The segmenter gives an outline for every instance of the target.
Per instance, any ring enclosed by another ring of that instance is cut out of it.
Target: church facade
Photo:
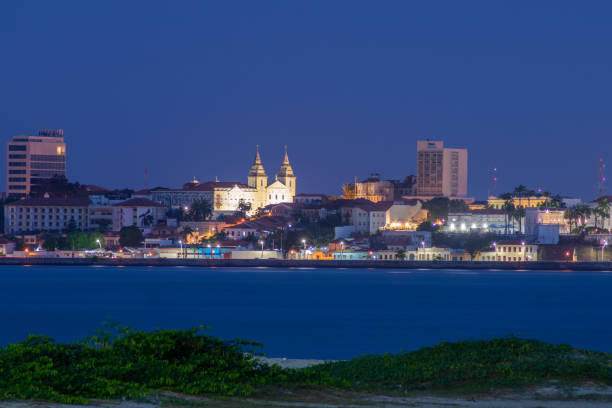
[[[273,182],[269,183],[268,177],[263,166],[258,147],[247,178],[247,185],[239,182],[215,181],[201,183],[195,180],[185,184],[181,190],[163,190],[151,192],[152,199],[161,202],[169,207],[187,206],[194,201],[203,199],[209,201],[214,211],[218,213],[237,211],[241,202],[251,203],[251,212],[271,204],[286,202],[293,202],[293,198],[296,192],[296,177],[290,164],[286,147],[284,157],[279,170]]]

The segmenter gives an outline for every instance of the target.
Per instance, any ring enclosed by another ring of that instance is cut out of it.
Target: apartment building
[[[419,140],[417,143],[417,181],[416,188],[418,196],[432,196],[465,197],[467,194],[467,149],[445,148],[442,141]]]
[[[35,136],[15,136],[7,145],[7,176],[6,183],[8,196],[17,197],[24,197],[30,194],[32,187],[49,178],[66,175],[66,146],[63,136],[63,130],[53,130],[43,129]]]

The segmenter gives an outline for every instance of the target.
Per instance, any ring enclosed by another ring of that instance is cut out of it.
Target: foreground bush
[[[445,343],[413,352],[394,355],[364,356],[352,360],[326,364],[302,370],[285,370],[260,364],[250,358],[250,353],[258,344],[242,340],[226,341],[203,334],[200,329],[186,330],[159,330],[152,332],[140,332],[122,329],[117,336],[103,333],[83,341],[68,344],[56,343],[48,337],[30,336],[25,341],[0,349],[0,399],[36,399],[80,404],[90,398],[140,398],[155,390],[167,390],[193,394],[248,396],[258,390],[272,391],[290,387],[328,387],[385,392],[448,389],[460,391],[464,389],[488,389],[501,386],[533,385],[556,379],[567,383],[589,381],[612,385],[611,354],[578,350],[565,345],[553,345],[537,341],[513,338]]]
[[[358,389],[383,390],[456,389],[485,390],[496,387],[519,386],[541,384],[554,379],[569,383],[592,381],[604,384],[612,384],[611,354],[574,349],[568,345],[554,345],[534,340],[526,340],[512,337],[480,341],[465,341],[453,343],[445,342],[433,347],[428,347],[412,352],[393,355],[369,355],[347,361],[328,364],[308,369],[313,376],[317,373],[346,381]]]
[[[85,341],[68,344],[58,344],[48,337],[30,336],[23,342],[0,349],[0,399],[40,399],[72,403],[83,402],[87,398],[139,398],[152,389],[163,389],[195,394],[249,395],[257,385],[282,382],[287,378],[280,369],[262,365],[249,359],[244,350],[258,344],[241,340],[227,341],[201,334],[199,329],[187,330],[160,330],[149,333],[125,330],[117,337],[95,336]]]

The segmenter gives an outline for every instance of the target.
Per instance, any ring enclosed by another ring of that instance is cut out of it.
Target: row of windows
[[[9,162],[9,166],[12,167],[26,167],[26,162]]]
[[[9,174],[26,174],[26,170],[9,170]]]
[[[8,188],[10,190],[25,190],[26,188],[26,186],[24,185],[9,185]]]
[[[26,151],[27,146],[25,145],[9,145],[9,151]]]
[[[26,178],[24,177],[9,177],[9,182],[26,182]]]
[[[38,161],[57,162],[65,162],[66,159],[64,155],[36,155],[32,154],[30,157],[32,161]]]
[[[31,162],[30,168],[35,169],[48,169],[61,170],[65,170],[65,163],[56,163],[36,162]]]
[[[52,177],[56,175],[63,175],[65,174],[65,170],[54,170],[56,171],[50,170],[31,170],[31,176],[40,177],[48,177],[46,178]]]
[[[43,213],[47,212],[52,213],[55,209],[55,213],[59,213],[61,209],[62,211],[67,213],[69,209],[67,208],[59,209],[61,208],[40,208],[41,212]],[[29,209],[29,212],[37,213],[39,209],[38,207],[30,208],[23,208],[22,207],[18,208],[18,213],[28,212]],[[75,208],[70,208],[70,213],[75,213]],[[79,207],[78,212],[78,213],[82,213],[84,209],[80,208]],[[13,213],[15,209],[15,207],[11,207],[11,213]]]
[[[55,215],[55,219],[59,221],[60,219],[67,220],[68,216],[64,214],[62,219],[59,215]],[[47,214],[46,219],[50,220],[54,219],[52,215],[48,215]],[[31,218],[35,221],[39,220],[38,219],[38,216],[35,215]],[[14,221],[15,217],[14,215],[11,215],[10,219],[12,220],[10,221]],[[19,214],[18,219],[21,220],[24,218],[21,214],[20,216]],[[45,215],[41,215],[41,220],[45,220]],[[70,216],[70,219],[75,219],[75,215],[71,215],[73,216]],[[81,221],[82,217],[80,214],[78,217],[79,221],[80,219]]]
[[[522,248],[517,246],[509,247],[504,246],[499,248],[499,252],[522,252]],[[526,247],[525,250],[525,252],[534,252],[534,248],[532,247]]]
[[[9,154],[9,159],[26,159],[26,155],[24,154]]]

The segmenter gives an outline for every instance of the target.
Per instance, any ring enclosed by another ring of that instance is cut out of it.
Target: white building
[[[538,261],[538,244],[526,243],[525,241],[515,240],[508,240],[506,241],[501,241],[494,244],[495,254],[496,252],[497,261],[508,262],[517,262]]]
[[[484,209],[480,210],[473,210],[469,212],[453,213],[449,213],[448,218],[445,224],[444,230],[448,232],[454,232],[458,233],[463,232],[479,231],[492,232],[500,234],[506,233],[506,227],[507,215],[503,210],[489,209]],[[508,233],[515,233],[512,224],[508,219]]]
[[[383,201],[374,203],[367,200],[359,199],[346,202],[341,209],[342,218],[355,227],[355,232],[374,234],[378,231],[385,228],[393,228],[414,229],[419,222],[426,218],[428,212],[422,209],[421,203],[417,201],[412,205],[401,202],[397,202]]]
[[[201,183],[195,180],[184,185],[181,190],[160,189],[150,190],[151,198],[169,207],[189,206],[194,200],[205,200],[209,202],[214,212],[221,213],[237,211],[241,202],[251,204],[251,213],[268,205],[280,203],[292,203],[296,188],[296,177],[289,162],[286,149],[283,161],[274,181],[270,184],[262,163],[259,150],[257,149],[254,161],[249,172],[248,183],[215,181]]]
[[[534,236],[538,235],[538,225],[556,225],[559,229],[559,233],[564,234],[570,233],[568,220],[565,217],[565,209],[545,209],[534,207],[525,209],[524,228],[524,234]]]
[[[24,199],[14,202],[5,205],[4,222],[4,231],[8,234],[15,234],[27,232],[58,232],[66,230],[73,227],[77,230],[85,231],[88,227],[88,208],[92,201],[87,197],[55,198],[46,194],[41,198],[37,197]]]
[[[143,198],[133,198],[113,205],[112,210],[113,218],[112,231],[120,231],[123,227],[136,226],[144,231],[149,230],[161,220],[165,217],[166,208],[161,204],[157,202]]]

